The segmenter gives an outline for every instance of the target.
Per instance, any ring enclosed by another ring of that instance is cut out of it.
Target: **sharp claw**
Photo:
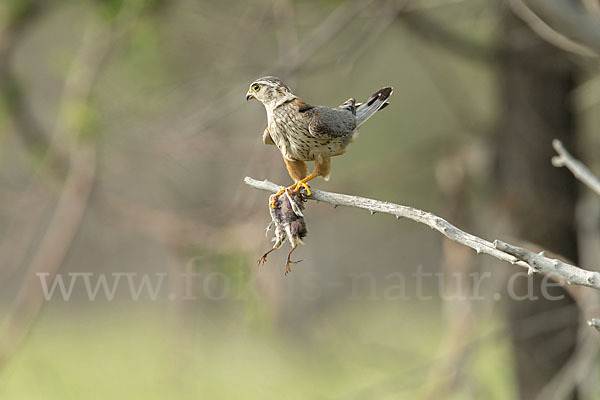
[[[304,260],[292,261],[288,259],[288,260],[285,267],[285,277],[291,270],[291,264],[297,264],[303,261]]]
[[[305,198],[300,191],[302,187],[306,190],[307,196],[311,196],[311,192],[309,186],[305,182],[299,181],[286,188],[282,189],[277,192],[272,199],[269,204],[271,208],[277,208],[277,200],[279,196],[280,196],[288,190],[293,190],[301,199],[305,200]]]
[[[312,193],[311,192],[309,187],[306,183],[299,181],[296,185],[295,189],[294,190],[301,198],[302,196],[300,192],[301,189],[304,188],[307,194],[307,196],[311,196]]]
[[[269,206],[274,209],[277,208],[277,200],[280,195],[284,193],[287,189],[286,187],[285,189],[281,189],[273,196],[271,202],[270,200]]]

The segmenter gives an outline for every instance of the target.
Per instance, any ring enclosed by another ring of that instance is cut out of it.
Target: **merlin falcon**
[[[278,192],[275,198],[290,189],[299,194],[300,189],[304,188],[310,197],[311,191],[306,183],[319,176],[328,181],[331,168],[331,157],[342,154],[357,135],[357,129],[375,113],[388,105],[387,99],[392,95],[392,87],[385,87],[377,91],[365,103],[357,103],[352,97],[337,108],[310,105],[292,93],[291,89],[278,78],[271,76],[256,79],[250,86],[245,99],[257,99],[264,105],[267,113],[268,124],[263,134],[263,143],[278,146],[294,184]],[[314,161],[314,172],[308,175],[307,161]]]

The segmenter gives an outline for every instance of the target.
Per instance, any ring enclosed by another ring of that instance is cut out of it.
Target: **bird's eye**
[[[261,86],[258,84],[254,84],[252,87],[253,91],[258,92],[260,90]]]

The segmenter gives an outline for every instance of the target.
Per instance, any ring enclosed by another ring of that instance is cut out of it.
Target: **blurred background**
[[[598,335],[584,324],[585,304],[598,304],[591,289],[566,293],[556,286],[550,291],[563,299],[551,301],[540,295],[543,277],[527,278],[520,269],[455,245],[425,226],[379,214],[309,202],[305,212],[309,235],[294,256],[304,261],[283,276],[287,244],[258,269],[256,259],[272,246],[264,230],[270,220],[267,194],[242,183],[245,176],[291,184],[278,149],[261,143],[267,117],[261,103],[244,100],[250,82],[263,75],[277,75],[310,104],[337,106],[352,96],[362,102],[383,85],[395,86],[390,106],[362,127],[360,136],[343,157],[334,157],[331,181],[313,180],[315,188],[389,201],[431,211],[475,235],[550,250],[589,270],[598,267],[600,202],[565,169],[551,167],[553,137],[594,170],[600,170],[600,84],[597,55],[600,51],[600,3],[595,0],[259,0],[255,1],[177,0],[5,0],[0,3],[0,359],[0,397],[7,399],[155,398],[258,399],[512,399],[599,399]]]

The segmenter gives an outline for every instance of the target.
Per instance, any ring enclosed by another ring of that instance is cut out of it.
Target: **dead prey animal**
[[[274,243],[273,247],[262,256],[258,261],[258,265],[265,263],[269,254],[275,250],[280,248],[287,238],[291,244],[291,249],[287,256],[285,268],[285,276],[289,273],[291,264],[297,264],[303,260],[291,261],[291,256],[298,245],[307,234],[307,230],[306,225],[302,211],[304,208],[303,200],[299,194],[288,188],[283,196],[270,195],[269,201],[272,206],[269,207],[270,213],[272,220],[267,227],[267,233],[274,227],[275,236],[272,240]]]

